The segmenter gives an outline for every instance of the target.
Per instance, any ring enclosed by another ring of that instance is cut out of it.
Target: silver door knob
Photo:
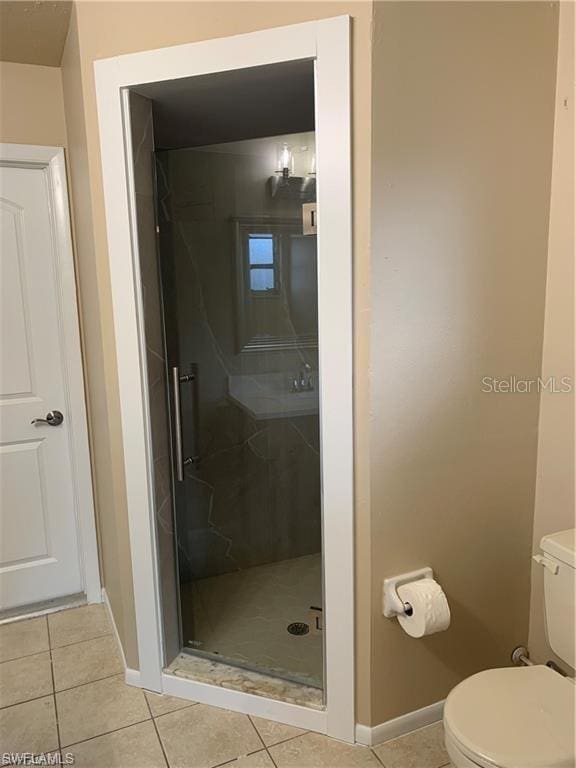
[[[50,426],[58,426],[63,423],[64,417],[62,413],[58,410],[54,410],[47,413],[46,418],[36,418],[31,421],[31,424],[35,425],[38,424],[46,424]]]

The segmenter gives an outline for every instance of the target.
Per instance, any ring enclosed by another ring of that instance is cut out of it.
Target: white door
[[[84,582],[80,553],[71,436],[71,423],[68,393],[63,302],[58,274],[58,247],[55,202],[47,165],[38,163],[25,165],[4,164],[0,169],[0,610],[83,592]],[[35,421],[57,411],[63,415],[61,424],[57,415],[46,421]]]

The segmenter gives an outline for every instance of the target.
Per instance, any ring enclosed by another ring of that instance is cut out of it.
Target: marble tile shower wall
[[[174,544],[174,531],[172,507],[170,440],[168,416],[160,286],[157,256],[156,234],[155,197],[153,173],[153,161],[154,143],[152,105],[149,100],[135,93],[130,93],[131,123],[140,265],[144,312],[148,388],[151,422],[151,433],[157,536],[163,608],[164,636],[168,656],[173,657],[180,649],[178,633],[178,614]]]
[[[266,178],[272,174],[259,157],[204,150],[175,150],[156,153],[162,270],[170,262],[168,278],[163,270],[164,304],[167,312],[176,314],[167,323],[178,335],[177,350],[181,363],[193,362],[198,366],[199,410],[199,466],[186,468],[186,508],[178,511],[180,580],[206,577],[321,551],[320,506],[319,416],[256,420],[228,399],[228,375],[278,371],[295,374],[305,361],[317,370],[317,351],[238,352],[236,330],[234,218],[273,215],[298,217],[300,208],[293,203],[290,210],[274,210],[266,191]]]

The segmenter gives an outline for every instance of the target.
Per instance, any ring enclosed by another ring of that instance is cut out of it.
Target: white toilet
[[[575,710],[576,688],[574,679],[565,677],[543,665],[490,669],[473,675],[454,688],[447,698],[444,713],[445,743],[452,763],[457,768],[572,768],[576,767],[575,748],[576,714]],[[574,669],[576,665],[576,643],[575,634],[576,604],[575,583],[576,577],[575,528],[544,537],[541,542],[542,554],[535,558],[544,566],[544,580],[546,621],[549,643],[556,654]]]

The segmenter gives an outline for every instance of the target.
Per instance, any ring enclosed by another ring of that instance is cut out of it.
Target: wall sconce
[[[282,143],[277,149],[277,165],[275,175],[268,179],[268,191],[271,198],[282,200],[290,200],[302,202],[311,202],[315,200],[316,182],[316,173],[315,154],[311,153],[309,161],[307,157],[310,151],[308,146],[296,147],[297,159],[293,148],[286,143]],[[305,175],[294,175],[296,171]],[[309,171],[304,170],[308,163]]]
[[[287,179],[294,173],[294,160],[291,148],[285,143],[280,146],[278,156],[278,168],[277,173],[282,175],[283,178]]]
[[[310,176],[314,176],[315,178],[316,172],[316,158],[315,153],[313,153],[311,158],[310,167],[308,174]]]

